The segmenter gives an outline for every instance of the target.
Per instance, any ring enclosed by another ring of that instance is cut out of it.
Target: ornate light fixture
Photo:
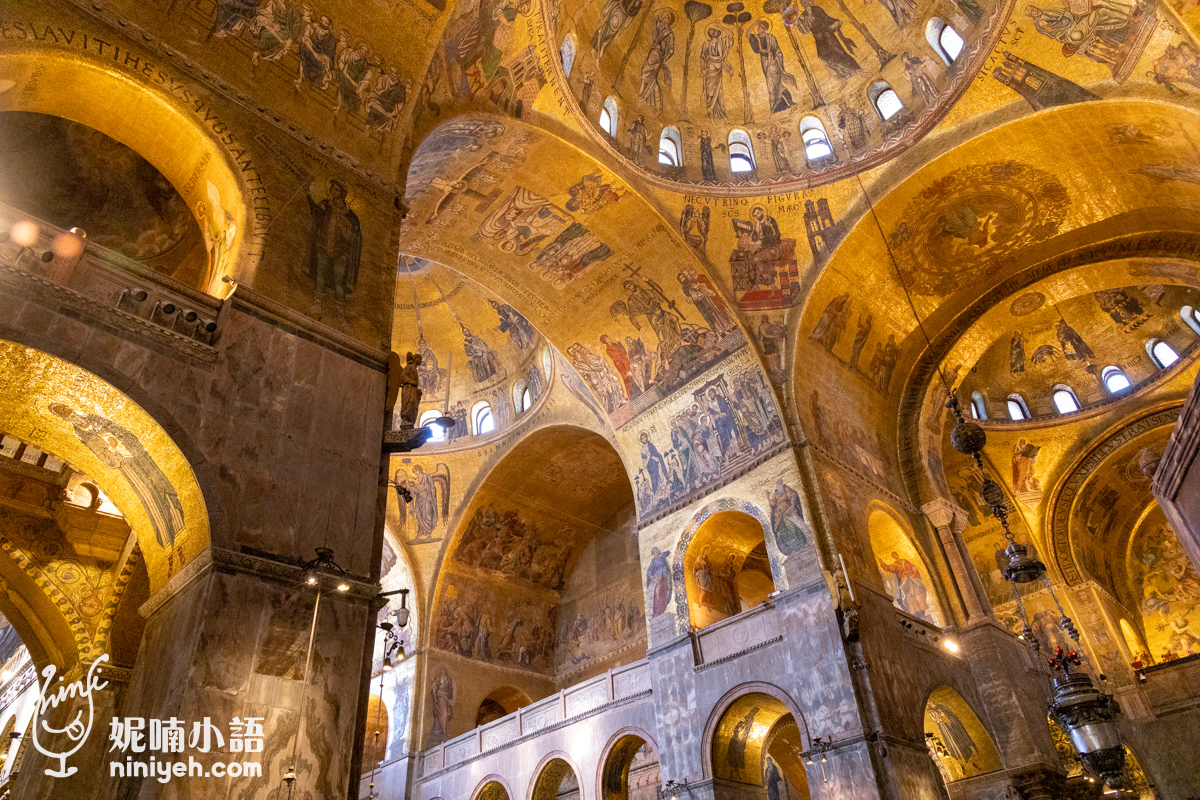
[[[687,779],[680,783],[672,779],[657,788],[657,796],[658,800],[678,800],[678,796],[680,792],[687,792],[690,796],[690,788]]]
[[[1028,553],[1028,548],[1016,542],[1008,523],[1009,511],[1003,489],[984,469],[981,452],[986,442],[986,434],[981,426],[964,418],[956,396],[952,391],[946,405],[955,416],[956,424],[951,432],[950,441],[955,450],[972,458],[983,477],[980,493],[1001,526],[1008,545],[1005,551],[1007,562],[1002,569],[1003,578],[1012,584],[1018,613],[1023,624],[1021,637],[1038,661],[1041,645],[1032,628],[1020,593],[1020,585],[1042,581],[1061,614],[1057,625],[1075,642],[1077,649],[1065,653],[1061,647],[1047,662],[1054,691],[1048,714],[1065,730],[1078,751],[1084,766],[1113,788],[1121,788],[1124,782],[1125,750],[1115,721],[1122,711],[1112,695],[1097,687],[1078,650],[1079,633],[1070,617],[1065,613],[1050,581],[1044,563]]]
[[[828,761],[826,753],[834,748],[832,742],[823,740],[822,737],[816,737],[812,739],[809,750],[801,754],[804,758],[805,765],[811,766],[819,762],[822,775],[823,782],[828,783],[828,778],[825,769],[825,765]]]

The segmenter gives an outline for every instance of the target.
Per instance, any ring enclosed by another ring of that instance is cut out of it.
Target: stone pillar
[[[993,614],[990,602],[967,553],[962,533],[966,526],[966,513],[946,499],[938,497],[922,505],[922,510],[937,533],[966,611],[966,623],[971,624],[990,618]]]
[[[1200,449],[1200,399],[1196,395],[1200,379],[1199,375],[1191,389],[1159,463],[1150,458],[1140,459],[1143,471],[1152,478],[1152,490],[1176,534],[1178,540],[1195,568],[1200,570],[1200,466],[1195,462]]]

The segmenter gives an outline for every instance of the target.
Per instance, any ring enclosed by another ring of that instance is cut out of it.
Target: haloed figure
[[[314,302],[307,313],[321,319],[323,298],[327,289],[332,289],[338,322],[346,324],[345,310],[346,296],[354,291],[358,276],[363,240],[359,219],[347,202],[348,189],[338,178],[329,181],[328,198],[317,203],[309,194],[308,201],[312,219],[305,262],[309,276],[315,283]]]

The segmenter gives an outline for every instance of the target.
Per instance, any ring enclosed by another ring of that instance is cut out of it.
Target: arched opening
[[[439,425],[433,424],[436,420],[444,416],[444,412],[436,409],[432,409],[422,413],[418,422],[418,427],[428,427],[430,432],[426,443],[438,443],[446,441],[447,437],[447,429]]]
[[[1144,635],[1150,663],[1165,663],[1200,653],[1200,623],[1195,614],[1196,587],[1200,585],[1200,578],[1160,508],[1154,508],[1142,517],[1129,542],[1128,575],[1132,598],[1141,614],[1140,628]],[[1135,643],[1140,642],[1140,637],[1134,636]],[[1123,632],[1128,624],[1123,622]],[[1131,645],[1131,653],[1137,654]]]
[[[794,716],[783,702],[770,694],[754,692],[737,698],[723,712],[713,731],[710,755],[713,778],[718,780],[762,788],[770,798],[806,800],[810,797],[807,771],[800,755],[806,750],[805,739]]]
[[[658,159],[659,163],[673,167],[682,167],[682,145],[679,130],[674,126],[667,126],[662,131],[659,142]]]
[[[503,717],[515,711],[528,705],[532,702],[525,692],[515,687],[509,686],[505,686],[492,690],[480,703],[476,714],[475,727],[479,726]]]
[[[430,638],[431,674],[439,694],[433,710],[434,740],[443,741],[471,729],[479,719],[499,717],[643,655],[646,630],[632,488],[619,454],[602,435],[569,425],[538,428],[514,445],[486,476],[464,510],[440,568]]]
[[[1160,369],[1166,369],[1175,363],[1179,357],[1177,352],[1165,341],[1158,339],[1152,339],[1147,342],[1146,348],[1149,355],[1154,364]]]
[[[570,77],[576,53],[576,41],[574,33],[568,33],[564,39],[560,47],[560,57],[565,77]]]
[[[1020,394],[1014,393],[1007,398],[1006,405],[1009,419],[1013,421],[1020,421],[1030,419],[1031,415],[1025,400]]]
[[[658,751],[654,744],[637,734],[627,734],[620,737],[610,748],[602,766],[601,787],[601,800],[658,800],[658,790],[661,783],[661,775]]]
[[[1051,396],[1055,407],[1059,414],[1065,415],[1077,412],[1081,409],[1081,405],[1073,389],[1065,384],[1058,384],[1053,387]]]
[[[975,391],[971,393],[971,412],[974,419],[987,421],[988,415],[985,400],[981,392]]]
[[[886,589],[894,597],[894,603],[900,610],[939,626],[945,623],[927,566],[918,552],[909,535],[892,513],[878,508],[871,512],[868,521],[869,536],[876,563]]]
[[[1200,311],[1194,307],[1189,305],[1184,305],[1180,311],[1180,319],[1195,333],[1200,336]]]
[[[485,401],[480,401],[473,406],[472,413],[472,418],[473,432],[476,436],[489,434],[495,431],[496,427],[495,419],[490,404]]]
[[[604,100],[598,119],[600,128],[611,137],[615,138],[617,134],[618,114],[616,101],[614,97],[610,96]]]
[[[929,20],[926,27],[926,38],[931,47],[948,67],[957,59],[963,48],[964,41],[960,34],[942,19],[935,17]]]
[[[933,690],[926,704],[924,714],[924,728],[927,746],[945,781],[949,783],[1001,769],[1000,757],[990,735],[972,709],[960,695],[949,687],[943,686]]]
[[[554,758],[544,765],[535,781],[530,800],[577,800],[580,796],[580,784],[578,776],[568,762],[561,758]]]
[[[757,606],[776,590],[767,555],[763,527],[759,521],[747,513],[730,510],[717,512],[703,522],[695,531],[684,555],[684,572],[690,624],[697,628],[702,628]]]
[[[367,726],[364,740],[363,757],[363,771],[369,771],[375,769],[386,760],[389,724],[388,709],[378,694],[371,694],[368,700],[367,717]]]
[[[833,149],[823,124],[819,118],[810,115],[803,118],[800,123],[800,132],[805,150],[806,160],[810,166],[817,162],[821,162],[833,155]]]
[[[887,121],[894,117],[903,110],[904,105],[897,94],[887,82],[879,81],[872,85],[867,93],[872,104],[882,121]]]
[[[727,145],[731,172],[735,174],[741,174],[753,172],[755,168],[755,162],[751,140],[745,131],[738,129],[734,129],[729,133]]]
[[[1131,383],[1122,370],[1115,366],[1108,366],[1103,369],[1101,375],[1102,381],[1105,387],[1110,394],[1118,394],[1127,390],[1131,387]]]
[[[475,796],[474,800],[511,800],[509,793],[503,784],[496,780],[492,780],[485,783],[479,790]]]
[[[248,227],[241,183],[217,139],[197,123],[191,105],[148,89],[140,82],[123,78],[99,64],[94,65],[69,53],[58,54],[39,49],[3,55],[4,74],[11,76],[37,76],[37,80],[18,78],[27,89],[21,95],[21,111],[74,121],[95,145],[100,135],[117,144],[130,164],[144,162],[141,173],[93,176],[69,168],[68,186],[56,189],[61,193],[84,192],[89,181],[131,181],[150,190],[137,199],[139,218],[156,227],[161,219],[165,230],[173,225],[180,237],[170,251],[179,258],[151,259],[151,263],[177,269],[176,278],[213,295],[223,292],[221,280],[236,265]],[[92,224],[115,231],[109,220],[124,228],[110,243],[121,242],[123,247],[162,248],[171,237],[129,241],[128,220],[122,220],[129,202],[116,207],[111,196],[106,200],[94,194],[91,201],[75,208],[89,208],[100,217]],[[182,254],[193,251],[193,241],[169,196],[178,195],[207,243],[207,258],[198,262]],[[192,180],[197,164],[206,164],[202,180]],[[37,168],[44,173],[56,170],[43,160]],[[106,103],[98,106],[95,97],[104,96]],[[122,113],[107,113],[112,108],[120,108]],[[11,141],[6,130],[3,140]],[[144,197],[149,209],[140,204]]]

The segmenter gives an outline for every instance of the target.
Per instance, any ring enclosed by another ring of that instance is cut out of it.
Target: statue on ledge
[[[398,372],[398,380],[400,391],[400,427],[410,429],[415,427],[418,418],[420,402],[422,393],[419,387],[419,372],[418,368],[422,362],[421,356],[410,352],[406,352],[406,365]]]

